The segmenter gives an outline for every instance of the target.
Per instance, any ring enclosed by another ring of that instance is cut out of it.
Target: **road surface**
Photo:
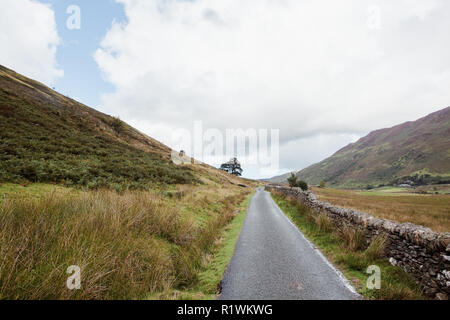
[[[302,234],[290,221],[279,208],[268,193],[260,188],[251,200],[246,218],[234,254],[226,271],[222,283],[222,293],[219,299],[224,300],[309,300],[322,299],[326,300],[355,299],[360,298],[347,281]]]

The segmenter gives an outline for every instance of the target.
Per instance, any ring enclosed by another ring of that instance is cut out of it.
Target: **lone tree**
[[[298,177],[293,173],[291,173],[291,175],[287,180],[289,184],[290,187],[297,187],[298,179]]]
[[[308,185],[305,181],[299,180],[298,181],[298,177],[293,173],[291,173],[291,175],[287,180],[289,184],[290,187],[298,187],[302,189],[303,191],[307,191],[308,189]]]
[[[221,165],[220,170],[222,170],[234,175],[239,176],[241,176],[243,171],[243,170],[240,163],[237,159],[238,158],[233,158],[229,161]]]

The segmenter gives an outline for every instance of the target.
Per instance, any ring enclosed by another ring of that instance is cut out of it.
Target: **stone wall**
[[[316,196],[310,191],[303,192],[300,188],[292,188],[275,185],[267,185],[266,190],[280,193],[285,196],[296,198],[298,202],[313,210],[317,214],[324,213],[332,220],[337,228],[341,229],[344,225],[349,227],[358,228],[364,231],[368,245],[375,236],[384,235],[388,239],[385,254],[392,264],[397,265],[407,272],[413,275],[422,286],[426,295],[438,299],[447,299],[450,295],[450,233],[439,234],[425,227],[407,223],[399,224],[388,220],[375,218],[368,214],[354,210],[342,208],[317,200]]]

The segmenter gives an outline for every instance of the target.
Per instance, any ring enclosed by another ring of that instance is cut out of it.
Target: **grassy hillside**
[[[157,141],[139,132],[118,119],[101,113],[64,96],[37,82],[22,76],[0,65],[0,182],[51,182],[93,188],[102,187],[144,189],[153,184],[191,183],[197,181],[191,169],[173,165],[170,160],[170,149]]]
[[[264,181],[271,183],[284,183],[288,181],[286,180],[290,177],[291,173],[290,172],[277,176],[275,176],[269,179],[267,179]]]
[[[198,165],[176,166],[170,160],[171,149],[134,129],[119,119],[98,112],[60,94],[41,84],[0,66],[0,299],[133,299],[195,297],[200,299],[214,297],[225,266],[246,212],[245,207],[255,182],[233,176],[204,164]],[[69,290],[66,285],[68,267],[73,265],[81,267],[81,290]]]
[[[374,131],[358,141],[343,148],[330,157],[299,172],[299,178],[311,184],[319,184],[323,178],[329,185],[350,188],[354,187],[371,186],[400,183],[406,180],[412,180],[418,184],[435,183],[444,183],[450,181],[450,107],[449,107],[412,122],[408,122],[391,128]]]

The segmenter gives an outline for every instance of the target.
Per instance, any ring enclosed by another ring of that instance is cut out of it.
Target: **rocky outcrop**
[[[326,202],[319,201],[311,191],[304,192],[299,188],[292,188],[275,185],[267,185],[266,190],[294,198],[317,214],[326,214],[333,222],[338,229],[348,226],[361,229],[365,233],[367,247],[377,235],[383,235],[388,239],[385,254],[392,264],[400,267],[407,272],[413,275],[417,281],[424,289],[425,294],[436,299],[448,298],[450,294],[450,233],[439,234],[428,228],[408,223],[399,224],[388,220],[376,218],[366,213],[338,207]]]

